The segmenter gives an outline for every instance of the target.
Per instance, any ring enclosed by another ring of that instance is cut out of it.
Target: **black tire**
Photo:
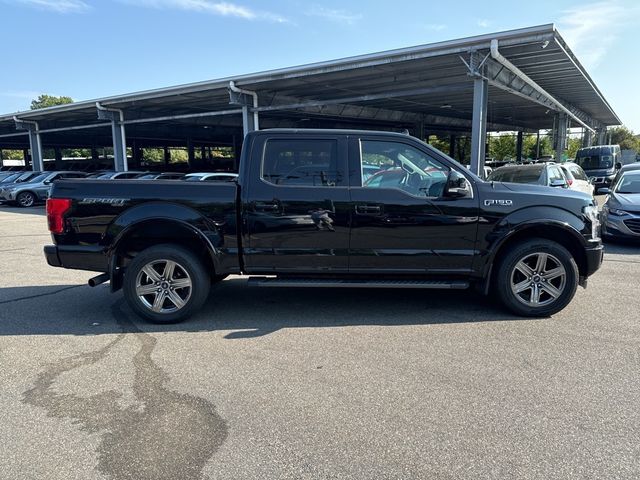
[[[36,199],[35,195],[31,192],[26,191],[20,193],[16,198],[16,203],[19,207],[26,208],[31,207],[36,204]]]
[[[496,273],[495,290],[502,304],[512,312],[522,316],[531,317],[547,317],[564,309],[572,300],[577,289],[579,278],[579,272],[575,260],[569,251],[561,245],[553,241],[540,238],[536,238],[514,245],[504,252]],[[537,271],[540,266],[543,261],[545,262],[541,271]]]
[[[151,247],[137,254],[126,270],[123,287],[124,295],[130,307],[141,317],[151,322],[164,324],[175,323],[185,320],[199,310],[207,299],[211,283],[211,279],[201,261],[191,252],[177,245],[169,244],[164,244]],[[170,262],[175,262],[170,279],[163,277]],[[155,270],[151,272],[159,277],[154,281],[147,273],[149,267]],[[178,307],[179,302],[174,301],[176,294],[184,304]],[[140,295],[139,293],[150,289],[155,291]],[[182,287],[176,286],[185,284],[190,282],[190,287]],[[175,289],[171,287],[172,283],[176,285]]]

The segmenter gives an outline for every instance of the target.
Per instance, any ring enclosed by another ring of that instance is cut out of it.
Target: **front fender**
[[[533,237],[542,229],[547,229],[566,236],[569,241],[576,242],[583,247],[587,247],[587,241],[583,235],[586,230],[585,221],[568,211],[553,206],[537,206],[516,211],[504,217],[498,222],[493,227],[483,238],[479,238],[480,242],[480,258],[481,264],[478,269],[483,277],[488,274],[500,248],[515,237],[520,237],[530,230]]]

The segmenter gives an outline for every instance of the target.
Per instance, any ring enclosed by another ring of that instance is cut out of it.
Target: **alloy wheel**
[[[192,289],[192,280],[185,268],[175,261],[166,259],[159,259],[148,263],[138,272],[135,285],[136,293],[141,303],[151,311],[163,314],[176,312],[185,306],[191,297]]]
[[[534,308],[547,306],[557,300],[565,290],[567,274],[565,268],[558,258],[548,253],[538,252],[526,256],[517,262],[511,273],[510,280],[511,291],[521,303]]]
[[[29,207],[33,206],[35,200],[32,194],[27,192],[19,195],[18,200],[20,206],[25,207]]]

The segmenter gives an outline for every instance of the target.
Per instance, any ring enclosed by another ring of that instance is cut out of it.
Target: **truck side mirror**
[[[615,169],[618,170],[620,170],[622,168],[622,164],[619,162],[618,161],[615,165]]]
[[[465,176],[455,170],[451,170],[448,176],[443,196],[451,198],[467,198],[472,196],[471,185]]]

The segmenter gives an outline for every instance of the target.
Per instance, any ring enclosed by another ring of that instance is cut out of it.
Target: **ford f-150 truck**
[[[589,195],[560,188],[483,181],[461,165],[425,143],[407,135],[384,132],[332,130],[265,130],[249,133],[243,144],[238,181],[227,183],[164,181],[57,181],[47,205],[48,224],[55,245],[45,246],[45,257],[51,266],[102,272],[88,282],[93,285],[110,280],[112,292],[122,288],[131,309],[150,321],[163,323],[181,321],[203,306],[212,284],[230,274],[250,275],[249,284],[266,287],[351,287],[465,289],[472,286],[487,294],[496,295],[508,309],[522,316],[547,316],[562,310],[603,262],[597,209]]]

